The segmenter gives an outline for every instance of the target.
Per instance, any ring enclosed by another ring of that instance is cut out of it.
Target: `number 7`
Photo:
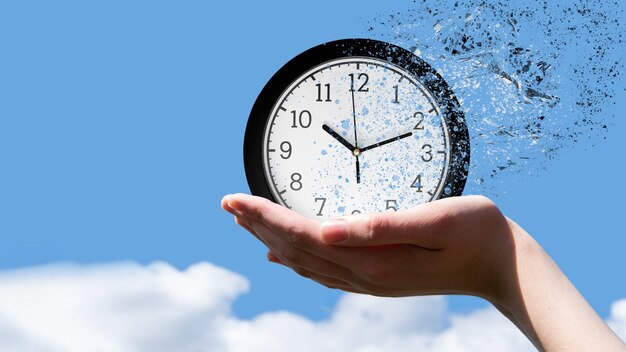
[[[322,202],[319,210],[316,216],[323,216],[322,212],[326,201],[326,198],[321,198],[315,198],[315,202],[321,201]]]

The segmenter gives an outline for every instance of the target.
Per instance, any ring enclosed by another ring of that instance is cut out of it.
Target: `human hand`
[[[301,275],[316,281],[328,287],[381,296],[401,296],[448,293],[458,293],[476,295],[497,301],[507,289],[507,282],[503,268],[511,265],[512,240],[506,219],[492,202],[485,197],[473,196],[450,198],[424,204],[404,211],[353,215],[324,222],[308,219],[286,208],[259,197],[239,194],[223,197],[222,207],[234,215],[236,221],[269,247],[268,259],[287,266]]]
[[[552,260],[529,234],[499,211],[493,202],[482,196],[471,196],[448,198],[420,205],[405,211],[351,215],[322,223],[304,217],[286,208],[262,198],[241,194],[225,196],[222,200],[222,207],[234,215],[236,222],[254,235],[269,248],[268,259],[291,268],[299,274],[332,288],[380,296],[400,296],[453,293],[480,296],[488,300],[515,324],[542,351],[626,351],[626,346],[601,319]]]

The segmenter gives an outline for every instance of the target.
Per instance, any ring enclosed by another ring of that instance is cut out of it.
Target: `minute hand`
[[[392,142],[411,136],[413,132],[409,132],[404,134],[403,134],[396,137],[392,138],[373,144],[360,149],[361,153],[366,151]]]

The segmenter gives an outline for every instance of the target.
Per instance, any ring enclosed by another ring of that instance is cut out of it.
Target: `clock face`
[[[446,196],[459,195],[467,174],[468,148],[458,140],[467,141],[467,130],[456,115],[450,113],[451,93],[432,84],[434,76],[443,81],[434,71],[423,72],[413,66],[369,54],[367,55],[340,55],[314,63],[276,84],[271,94],[265,94],[262,112],[253,110],[246,134],[246,168],[253,193],[259,194],[311,218],[323,219],[361,212],[397,211]],[[256,116],[265,123],[256,122],[251,128],[252,119]],[[465,133],[465,138],[459,138],[459,125]],[[460,173],[458,162],[466,162]],[[262,190],[252,184],[263,184]]]

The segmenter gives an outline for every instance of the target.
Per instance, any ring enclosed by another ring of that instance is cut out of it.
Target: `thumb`
[[[320,227],[320,238],[328,244],[344,246],[375,246],[397,244],[413,244],[428,248],[438,248],[435,240],[437,229],[428,225],[433,223],[429,218],[428,213],[419,211],[419,207],[410,210],[397,212],[359,214],[328,220],[322,223]]]

